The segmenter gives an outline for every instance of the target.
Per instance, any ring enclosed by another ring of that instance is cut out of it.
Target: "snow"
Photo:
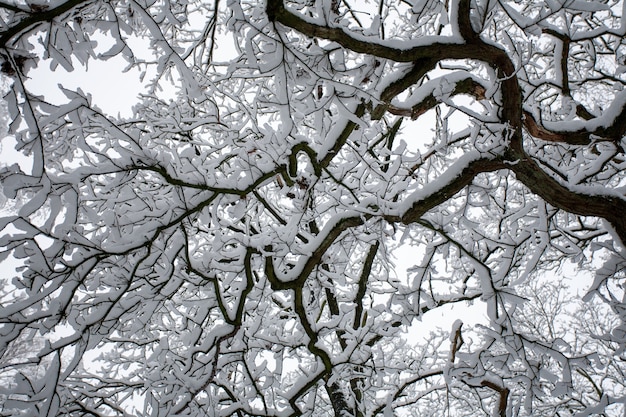
[[[128,414],[184,411],[286,415],[294,414],[290,400],[306,413],[325,412],[324,381],[350,387],[347,379],[362,375],[373,390],[363,395],[369,409],[383,406],[383,415],[399,415],[415,394],[436,402],[447,389],[457,392],[489,382],[512,390],[510,410],[519,410],[553,394],[576,395],[571,386],[579,376],[568,368],[596,369],[566,356],[577,346],[560,336],[545,342],[522,329],[516,315],[526,304],[519,290],[553,259],[586,256],[575,237],[592,229],[609,242],[610,226],[555,211],[529,192],[507,169],[478,176],[458,194],[442,195],[474,161],[500,156],[506,148],[510,126],[498,119],[499,85],[487,63],[447,61],[391,104],[411,107],[432,94],[443,105],[418,121],[404,124],[388,149],[384,140],[395,119],[390,113],[375,121],[353,112],[407,73],[408,65],[382,62],[339,48],[336,42],[307,39],[280,25],[268,24],[264,3],[222,3],[215,24],[221,36],[244,41],[222,56],[219,68],[207,64],[208,53],[195,51],[196,31],[182,32],[179,24],[196,4],[188,1],[182,15],[156,2],[148,11],[135,1],[118,10],[97,2],[84,5],[58,30],[79,26],[73,16],[105,6],[102,37],[117,28],[127,35],[147,30],[150,45],[122,47],[122,34],[108,45],[60,40],[55,78],[82,77],[79,63],[99,61],[119,52],[127,58],[136,51],[151,45],[157,54],[146,54],[163,79],[151,81],[134,118],[125,118],[121,103],[129,97],[122,93],[106,104],[91,84],[63,79],[51,92],[28,113],[18,86],[7,96],[18,142],[33,144],[33,176],[25,175],[18,164],[2,168],[3,200],[20,199],[1,221],[1,257],[24,262],[2,282],[2,315],[7,323],[0,336],[0,348],[14,344],[24,325],[49,343],[32,357],[58,350],[59,365],[31,379],[40,386],[42,405],[56,388],[60,399],[82,381],[79,402],[119,388],[109,399]],[[354,36],[369,43],[384,29],[393,38],[374,42],[404,50],[462,44],[457,25],[459,0],[449,2],[450,14],[441,2],[403,2],[362,20],[367,23]],[[565,5],[557,1],[534,19],[523,17],[512,3],[491,2],[485,18],[507,6],[531,38],[541,24],[550,25],[569,8],[591,13],[607,7],[574,0]],[[565,119],[550,126],[565,132],[606,128],[625,112],[626,96],[623,91],[601,117],[587,122],[573,120],[571,101],[553,102]],[[404,41],[382,17],[394,15],[409,28],[411,6],[424,11],[444,35]],[[616,149],[598,141],[593,152],[582,152],[585,165],[569,176],[576,183],[611,160]],[[294,0],[305,20],[322,24],[327,19],[347,31],[330,0],[311,6]],[[623,199],[622,190],[598,185],[565,184],[570,191]],[[485,88],[485,98],[452,97],[456,84],[468,77]],[[294,178],[287,177],[285,165],[295,143],[306,142],[318,155],[298,154]],[[441,203],[407,226],[399,219],[432,197]],[[592,291],[597,294],[622,265],[613,260],[600,269]],[[378,250],[362,295],[360,282],[366,252],[375,243]],[[440,376],[397,389],[425,369],[445,371],[446,386]],[[329,155],[348,120],[357,125],[337,155]],[[329,372],[307,344],[316,331],[315,346],[328,353],[333,369]],[[273,266],[287,290],[272,290],[264,266]],[[361,84],[360,68],[390,75]],[[302,296],[306,309],[303,320],[294,310],[294,294]],[[44,77],[35,70],[25,88],[32,93]],[[465,345],[449,356],[462,324]],[[518,30],[496,35],[516,37],[532,51],[527,38]],[[44,371],[45,364],[19,369],[10,363],[11,372]],[[623,325],[606,337],[623,344]],[[206,23],[212,11],[205,7],[194,22]],[[619,288],[611,283],[612,306],[618,307]],[[489,44],[489,35],[501,27],[495,23],[481,34]],[[347,219],[353,223],[335,237],[336,229]],[[455,396],[451,394],[449,414],[455,413]],[[103,353],[100,361],[89,363],[95,352]],[[497,391],[482,399],[497,402]],[[511,53],[515,42],[499,45]],[[315,96],[318,84],[323,86],[323,97]],[[508,162],[513,171],[522,160]],[[321,169],[314,164],[333,159]],[[320,261],[311,258],[325,249]],[[114,18],[128,21],[118,27]]]
[[[626,111],[626,91],[621,91],[616,93],[615,97],[608,108],[604,109],[601,115],[588,121],[578,120],[550,121],[543,121],[543,125],[549,130],[566,133],[569,132],[586,132],[593,133],[600,129],[605,129],[612,126],[618,117],[623,116]]]
[[[427,183],[421,188],[411,194],[400,203],[397,209],[389,214],[400,216],[407,212],[421,201],[436,193],[459,177],[462,172],[466,169],[474,162],[484,157],[477,151],[472,151],[466,153],[462,156],[444,172],[439,175],[436,179]]]

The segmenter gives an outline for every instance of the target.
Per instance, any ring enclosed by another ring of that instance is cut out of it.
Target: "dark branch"
[[[50,21],[77,6],[83,3],[88,3],[94,0],[69,0],[52,9],[44,10],[32,13],[14,25],[5,30],[0,36],[0,47],[5,48],[9,46],[9,43],[13,37],[20,34],[38,23]]]

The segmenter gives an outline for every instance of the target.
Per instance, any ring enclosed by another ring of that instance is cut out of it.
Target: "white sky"
[[[75,90],[80,87],[84,92],[92,94],[93,102],[107,114],[127,116],[132,115],[132,106],[137,103],[139,94],[144,92],[144,85],[139,81],[140,71],[135,67],[126,72],[122,72],[128,64],[122,58],[116,57],[106,61],[90,60],[87,69],[77,64],[73,72],[68,72],[62,67],[57,67],[54,72],[50,71],[48,62],[41,62],[39,66],[28,73],[29,79],[27,86],[35,94],[44,95],[51,103],[56,104],[62,103],[67,99],[57,87],[61,83],[65,89]]]

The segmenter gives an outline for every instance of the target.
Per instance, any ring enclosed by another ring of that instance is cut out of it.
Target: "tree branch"
[[[511,163],[511,169],[519,180],[523,183],[533,192],[538,195],[551,205],[574,214],[600,217],[609,221],[624,245],[626,241],[626,216],[622,215],[626,212],[626,200],[616,195],[607,194],[603,195],[596,194],[591,190],[587,193],[570,189],[560,183],[546,173],[530,158],[526,158]]]
[[[5,30],[0,36],[0,48],[6,48],[13,37],[24,31],[30,27],[42,22],[49,21],[55,18],[77,6],[83,3],[88,3],[94,0],[69,0],[54,8],[36,12],[21,20],[16,24]]]

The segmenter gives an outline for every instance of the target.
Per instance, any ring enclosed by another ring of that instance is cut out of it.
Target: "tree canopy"
[[[615,0],[228,0],[0,0],[0,59],[9,129],[2,145],[15,144],[18,161],[1,159],[0,257],[4,268],[0,296],[0,414],[38,416],[480,416],[554,416],[623,415],[626,402],[626,293],[624,289],[626,218],[624,137],[626,133],[626,3]],[[47,94],[35,89],[46,82],[41,74],[80,71],[90,77],[90,65],[102,61],[124,63],[124,72],[99,81],[114,89],[119,78],[134,77],[143,90],[129,114],[111,111],[85,88],[47,85]],[[427,327],[443,312],[452,319],[446,328]],[[480,311],[481,319],[470,321],[468,310]],[[580,294],[570,287],[573,282],[586,291]]]

